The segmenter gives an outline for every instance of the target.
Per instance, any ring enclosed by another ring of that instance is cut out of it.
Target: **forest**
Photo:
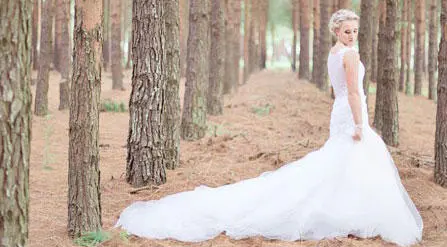
[[[387,145],[403,183],[425,222],[422,242],[416,246],[447,246],[447,0],[132,0],[0,0],[0,246],[256,246],[394,246],[379,238],[370,239],[344,238],[288,242],[255,237],[236,241],[222,234],[216,238],[199,243],[140,238],[113,227],[123,209],[132,202],[152,200],[205,185],[215,187],[258,176],[262,172],[274,170],[321,147],[329,135],[331,106],[335,97],[328,76],[328,53],[336,41],[328,27],[331,15],[339,9],[351,9],[359,15],[360,21],[357,49],[366,70],[363,85],[367,99],[370,124]]]

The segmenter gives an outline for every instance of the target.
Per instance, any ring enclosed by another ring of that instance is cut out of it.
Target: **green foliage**
[[[270,0],[269,3],[269,9],[268,16],[270,24],[272,24],[276,26],[282,26],[287,27],[291,29],[292,25],[292,4],[290,0]]]
[[[124,231],[123,231],[121,232],[120,233],[120,239],[125,242],[127,243],[129,240],[130,234],[128,232]]]
[[[119,102],[113,101],[109,99],[105,99],[105,100],[101,102],[100,109],[100,111],[109,112],[126,112],[127,110],[126,106],[124,102]]]
[[[110,233],[103,231],[98,231],[96,232],[87,232],[81,235],[81,237],[74,239],[74,243],[79,246],[91,247],[98,246],[99,244],[104,242],[110,239],[111,237]]]
[[[272,110],[276,107],[275,106],[268,103],[263,106],[257,107],[259,106],[252,106],[251,111],[259,116],[262,116],[269,115],[271,111]]]

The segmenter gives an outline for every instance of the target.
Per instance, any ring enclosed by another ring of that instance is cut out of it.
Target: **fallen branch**
[[[157,190],[160,188],[157,186],[153,185],[150,185],[146,186],[134,189],[128,192],[131,194],[135,194],[141,191],[146,190]]]

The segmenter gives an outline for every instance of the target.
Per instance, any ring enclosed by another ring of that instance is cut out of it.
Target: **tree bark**
[[[293,31],[292,50],[292,62],[291,67],[293,72],[297,71],[296,70],[296,63],[297,57],[296,59],[297,49],[297,44],[298,42],[297,37],[299,18],[299,1],[301,0],[292,0],[292,27]]]
[[[112,58],[111,62],[112,68],[112,89],[117,90],[124,90],[123,81],[123,73],[122,58],[121,39],[122,41],[121,34],[122,30],[121,29],[121,12],[122,0],[111,0],[111,27],[112,33],[111,31],[112,40],[111,38],[112,54]]]
[[[269,8],[269,0],[263,0],[262,3],[262,9],[260,15],[261,15],[260,30],[260,49],[261,49],[260,53],[260,57],[261,61],[260,60],[261,65],[261,69],[265,69],[266,68],[267,56],[267,43],[266,39],[267,33],[268,18]]]
[[[379,32],[377,52],[377,82],[376,99],[375,106],[374,119],[373,124],[377,130],[382,131],[383,121],[383,104],[384,91],[383,93],[384,88],[382,75],[384,70],[383,66],[385,66],[384,62],[384,58],[381,54],[387,54],[386,49],[385,43],[380,41],[387,39],[385,38],[386,22],[386,0],[379,0],[379,6],[378,4],[379,12]]]
[[[32,54],[32,62],[33,70],[37,70],[39,68],[39,64],[38,62],[39,60],[38,47],[39,29],[40,25],[39,25],[41,17],[40,15],[40,11],[41,1],[39,0],[34,0],[33,2],[33,6],[32,27],[32,49],[33,47]]]
[[[225,44],[225,71],[224,75],[223,88],[222,87],[223,94],[230,94],[233,85],[232,80],[234,80],[234,75],[232,74],[233,62],[233,57],[235,52],[233,48],[233,40],[235,35],[233,31],[234,13],[232,13],[232,9],[231,5],[233,0],[225,0]]]
[[[163,124],[165,119],[163,115],[166,108],[164,95],[166,90],[166,69],[167,65],[166,60],[166,35],[165,16],[163,2],[156,0],[150,0],[149,4],[146,0],[136,0],[133,4],[133,46],[135,50],[132,54],[132,59],[134,62],[132,80],[132,89],[129,110],[130,115],[129,126],[126,179],[133,187],[141,187],[150,184],[161,184],[166,182],[165,161],[163,158],[166,152],[164,142],[167,137]]]
[[[250,44],[250,24],[251,26],[250,19],[251,21],[250,14],[250,1],[252,0],[244,0],[244,63],[243,78],[243,82],[244,84],[247,80],[248,82],[249,75],[250,53],[249,48]]]
[[[320,34],[320,0],[313,0],[313,45],[312,66],[312,83],[316,83],[316,78],[317,80],[319,71],[318,73],[319,68],[318,63],[319,54]]]
[[[41,32],[40,53],[40,64],[38,73],[38,77],[36,90],[35,105],[34,113],[38,116],[44,116],[48,114],[48,99],[49,77],[49,73],[53,50],[52,27],[54,8],[54,0],[46,0],[44,3],[43,8]]]
[[[180,0],[180,4],[179,8],[180,14],[180,45],[181,73],[181,77],[183,77],[186,75],[187,61],[187,42],[188,38],[189,22],[189,0]]]
[[[309,43],[310,35],[309,37],[310,19],[310,11],[311,11],[308,0],[300,0],[300,37],[299,70],[299,79],[309,80],[309,61],[310,63],[309,54],[310,50],[309,49]]]
[[[435,148],[435,158],[434,179],[436,183],[444,187],[447,187],[447,1],[441,1],[441,16],[440,20],[441,30],[441,39],[438,56],[438,69],[439,67],[438,76],[437,94],[438,99],[437,104],[436,127]]]
[[[359,48],[360,58],[365,68],[365,73],[363,83],[364,92],[367,97],[367,101],[368,103],[369,87],[371,76],[371,63],[372,49],[373,23],[373,19],[374,5],[372,1],[361,1],[361,12],[360,25],[359,29],[362,31],[359,34]]]
[[[31,94],[30,85],[31,73],[32,31],[32,12],[33,4],[31,0],[20,1],[12,0],[0,0],[0,6],[9,6],[0,11],[0,20],[1,24],[0,35],[2,41],[0,61],[0,183],[0,232],[1,246],[26,246],[28,242],[29,208],[29,175],[31,128]]]
[[[69,108],[69,86],[71,67],[70,35],[70,1],[64,0],[56,0],[60,2],[58,8],[62,9],[61,13],[57,12],[60,16],[56,19],[60,24],[61,32],[60,37],[56,40],[58,40],[57,51],[57,58],[58,70],[61,74],[61,80],[59,85],[60,93],[59,110],[64,110]]]
[[[339,1],[338,5],[339,9],[351,9],[352,7],[352,0],[339,0]],[[371,3],[370,4],[372,3],[371,0],[366,1]],[[361,3],[362,5],[364,1],[362,1]],[[363,29],[362,31],[364,31]],[[363,19],[363,16],[362,17]]]
[[[378,56],[383,58],[383,62],[379,63],[379,74],[382,74],[378,83],[383,85],[383,95],[382,116],[383,120],[382,133],[383,139],[386,144],[392,146],[397,146],[399,143],[399,133],[398,110],[398,101],[397,96],[398,82],[396,79],[396,40],[397,6],[397,2],[394,0],[386,0],[386,19],[384,29],[381,36],[379,38],[379,43],[383,45],[383,49],[380,49]]]
[[[328,89],[328,83],[327,79],[328,75],[327,66],[327,57],[330,49],[331,43],[331,36],[328,26],[330,15],[331,4],[326,1],[320,1],[320,21],[321,25],[320,34],[320,50],[318,62],[319,70],[318,76],[316,81],[317,85],[320,90],[325,91]]]
[[[55,42],[54,46],[53,61],[55,69],[66,76],[66,72],[62,70],[65,70],[64,66],[66,66],[66,62],[61,60],[67,59],[67,55],[70,44],[69,45],[70,36],[69,38],[70,16],[69,10],[70,6],[70,0],[56,0],[55,7],[56,5],[55,14],[55,28],[54,35],[55,33],[54,42]]]
[[[179,0],[173,0],[169,1],[164,1],[166,39],[165,43],[166,47],[166,87],[164,103],[163,117],[164,125],[166,129],[164,160],[167,169],[174,169],[179,165],[180,143],[180,128],[181,114],[179,90],[180,84],[180,50],[179,33],[180,27],[179,4]]]
[[[414,71],[415,75],[414,80],[414,95],[422,95],[422,86],[424,78],[424,70],[425,44],[425,0],[415,0],[415,26],[416,33],[414,51]]]
[[[188,40],[188,55],[187,59],[188,63],[186,78],[183,113],[182,112],[181,137],[185,140],[191,141],[203,138],[206,133],[206,107],[207,109],[206,98],[207,86],[209,79],[209,68],[208,63],[210,46],[208,37],[209,21],[209,3],[196,0],[190,0],[190,19],[189,17],[190,26]]]
[[[407,16],[406,17],[407,22],[406,29],[406,45],[405,43],[406,50],[406,65],[407,71],[406,69],[405,91],[406,95],[412,95],[413,93],[413,87],[411,87],[411,77],[410,79],[411,71],[410,67],[411,65],[411,50],[412,40],[413,40],[411,36],[412,34],[412,27],[411,29],[412,23],[412,18],[411,20],[412,14],[412,1],[410,0],[404,0],[409,2],[407,4],[408,9],[406,12]]]
[[[234,14],[234,23],[233,28],[234,32],[233,47],[233,51],[234,51],[232,60],[234,61],[233,64],[233,70],[232,74],[234,75],[233,86],[235,92],[239,91],[238,90],[241,78],[240,77],[240,70],[241,48],[241,35],[239,29],[240,31],[241,25],[241,10],[242,12],[241,5],[241,0],[231,0],[232,2],[232,10]]]
[[[377,70],[378,64],[377,66],[378,40],[379,27],[380,7],[380,0],[375,0],[374,3],[375,9],[373,12],[373,20],[374,26],[373,24],[372,45],[371,68],[371,81],[373,82],[377,82]]]
[[[438,21],[437,0],[430,0],[430,11],[429,16],[430,20],[429,25],[429,32],[428,63],[428,68],[429,90],[428,95],[429,99],[436,100],[436,84],[435,80],[436,80],[435,76],[437,68],[437,62],[436,56],[438,48],[437,46],[438,42],[438,24],[437,26]]]
[[[103,6],[101,0],[75,0],[74,46],[70,109],[69,130],[69,157],[68,180],[68,222],[67,226],[69,236],[76,237],[85,232],[99,231],[102,225],[101,214],[99,155],[99,111],[101,84],[102,31]]]
[[[219,115],[223,114],[223,88],[225,64],[225,18],[223,8],[224,3],[219,0],[211,0],[211,41],[210,58],[209,89],[207,95],[207,112],[211,115]]]
[[[110,1],[114,1],[112,0],[103,0],[103,6],[104,10],[103,11],[104,15],[103,22],[103,41],[104,39],[103,48],[103,65],[104,71],[107,71],[110,65],[110,46],[111,41],[110,32],[111,27],[110,22],[110,18],[111,6]]]
[[[408,9],[408,0],[403,0],[402,10],[401,12],[402,20],[400,24],[401,41],[400,42],[400,64],[399,87],[399,92],[403,92],[405,88],[406,74],[406,64],[407,56],[406,52],[407,28],[408,22],[407,17],[408,17],[407,13]]]

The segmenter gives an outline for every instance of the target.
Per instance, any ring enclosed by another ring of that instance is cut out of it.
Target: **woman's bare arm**
[[[349,50],[344,54],[343,63],[346,74],[348,94],[348,100],[353,116],[354,121],[356,126],[362,126],[362,121],[361,100],[358,85],[358,77],[359,55],[357,52],[352,50]]]

